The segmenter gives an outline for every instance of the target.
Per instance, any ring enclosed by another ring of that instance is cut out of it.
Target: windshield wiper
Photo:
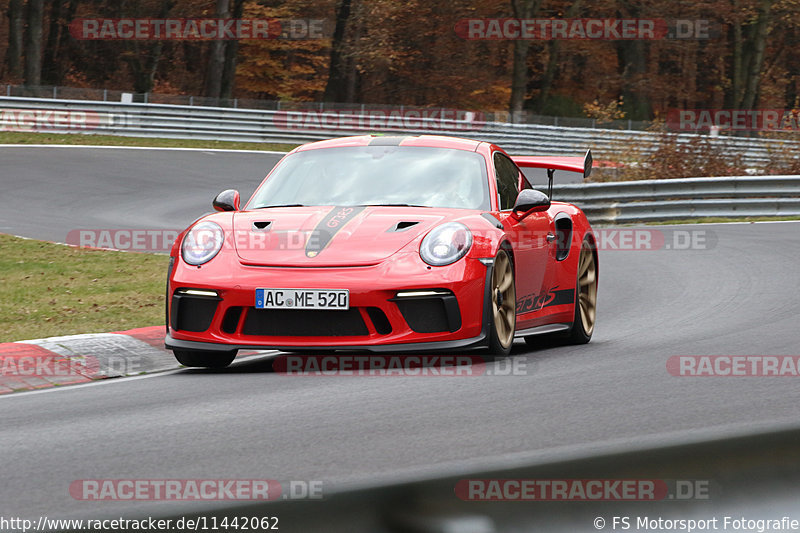
[[[275,208],[294,207],[307,207],[303,204],[280,204],[276,205],[271,205],[256,207],[255,209]]]
[[[363,206],[370,207],[425,207],[427,208],[431,206],[413,204],[401,203],[382,203],[380,204],[362,204]]]

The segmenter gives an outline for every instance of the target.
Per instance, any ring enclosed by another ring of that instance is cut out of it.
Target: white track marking
[[[61,392],[84,388],[125,383],[131,381],[171,375],[191,369],[184,367],[174,369],[158,371],[156,371],[141,375],[98,380],[86,383],[45,388],[28,391],[0,394],[0,401],[29,395]],[[261,357],[278,355],[279,351],[273,350],[236,358],[233,364],[241,362],[246,362]]]

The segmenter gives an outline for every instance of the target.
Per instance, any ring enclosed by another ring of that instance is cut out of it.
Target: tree
[[[225,99],[232,99],[235,84],[237,60],[238,58],[239,42],[236,40],[226,42],[225,53],[225,58],[220,91],[220,98]],[[244,0],[234,0],[233,17],[239,19],[243,16],[244,8]]]
[[[336,23],[331,45],[330,60],[328,79],[322,101],[331,102],[347,102],[347,85],[348,75],[352,70],[352,62],[347,60],[344,49],[345,45],[345,35],[351,16],[351,0],[340,0],[336,13]]]
[[[551,89],[559,67],[561,59],[560,55],[561,45],[561,41],[557,39],[552,39],[547,46],[547,55],[548,59],[546,67],[539,84],[539,91],[538,95],[534,100],[532,107],[538,113],[542,113],[547,104]],[[568,9],[566,18],[575,18],[579,13],[582,6],[581,0],[574,0]]]
[[[757,6],[743,5],[740,0],[731,0],[731,5],[734,18],[731,30],[732,51],[730,59],[731,63],[731,71],[730,90],[727,95],[727,105],[732,108],[740,108],[751,109],[756,105],[762,78],[762,73],[771,17],[772,0],[758,0]]]
[[[741,103],[741,107],[745,109],[753,109],[756,105],[761,82],[767,38],[769,29],[771,6],[772,8],[772,0],[760,0],[757,18],[752,31],[752,47],[748,59],[748,66],[744,93]]]
[[[58,85],[62,83],[67,61],[66,55],[69,44],[69,27],[77,8],[78,0],[70,0],[68,4],[62,0],[51,0],[48,35],[43,56],[43,66],[42,77],[45,84]]]
[[[163,41],[136,41],[124,43],[127,48],[121,57],[128,64],[133,76],[133,90],[138,93],[148,93],[152,91],[155,81],[155,77],[164,47]],[[160,9],[154,18],[166,18],[178,0],[161,0],[159,4]],[[141,7],[137,0],[132,9],[133,13],[139,14]]]
[[[621,88],[621,95],[624,100],[628,118],[639,120],[649,120],[652,116],[652,112],[646,92],[646,86],[649,82],[646,77],[647,72],[649,48],[649,42],[641,39],[617,40],[618,67],[623,84]],[[644,18],[640,0],[619,0],[620,18],[639,19]]]
[[[23,39],[24,19],[23,0],[10,0],[7,14],[9,21],[9,25],[8,46],[6,54],[6,64],[8,68],[8,75],[12,78],[19,78],[22,73],[22,64],[21,60],[23,49]]]
[[[42,44],[44,0],[28,0],[26,11],[27,26],[25,34],[25,84],[28,86],[36,86],[41,85],[42,61]]]
[[[523,39],[519,39],[514,42],[513,63],[511,86],[511,93],[509,109],[513,120],[518,113],[522,111],[527,93],[528,79],[528,54],[530,47],[530,41]],[[512,8],[514,17],[518,19],[526,19],[531,18],[540,10],[541,0],[511,0]]]
[[[225,67],[226,51],[226,47],[227,41],[221,40],[214,40],[211,45],[208,68],[206,76],[206,96],[212,98],[220,98],[222,87],[222,80]],[[231,17],[230,8],[230,0],[216,0],[216,15],[218,19],[227,19]]]

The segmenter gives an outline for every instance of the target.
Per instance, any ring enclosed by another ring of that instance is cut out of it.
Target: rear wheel
[[[584,344],[590,341],[595,327],[597,296],[597,266],[594,251],[588,240],[583,240],[578,265],[578,271],[576,287],[576,298],[574,319],[572,328],[566,341],[571,344]]]
[[[194,351],[190,350],[172,350],[179,363],[185,366],[190,367],[221,368],[227,367],[234,360],[237,353],[236,351],[222,352]]]
[[[516,297],[513,267],[508,251],[500,250],[495,258],[491,278],[491,303],[492,319],[489,343],[489,351],[491,355],[508,355],[513,344],[516,325]]]

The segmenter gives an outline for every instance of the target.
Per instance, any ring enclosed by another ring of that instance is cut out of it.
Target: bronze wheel
[[[496,256],[492,272],[491,282],[492,337],[490,341],[490,348],[494,353],[509,354],[514,338],[516,323],[516,296],[513,267],[510,257],[505,250],[501,250]]]
[[[591,246],[588,241],[583,241],[579,260],[577,293],[578,297],[578,304],[580,308],[580,318],[584,333],[588,336],[592,335],[594,329],[596,314],[597,292],[597,269],[593,251]]]

